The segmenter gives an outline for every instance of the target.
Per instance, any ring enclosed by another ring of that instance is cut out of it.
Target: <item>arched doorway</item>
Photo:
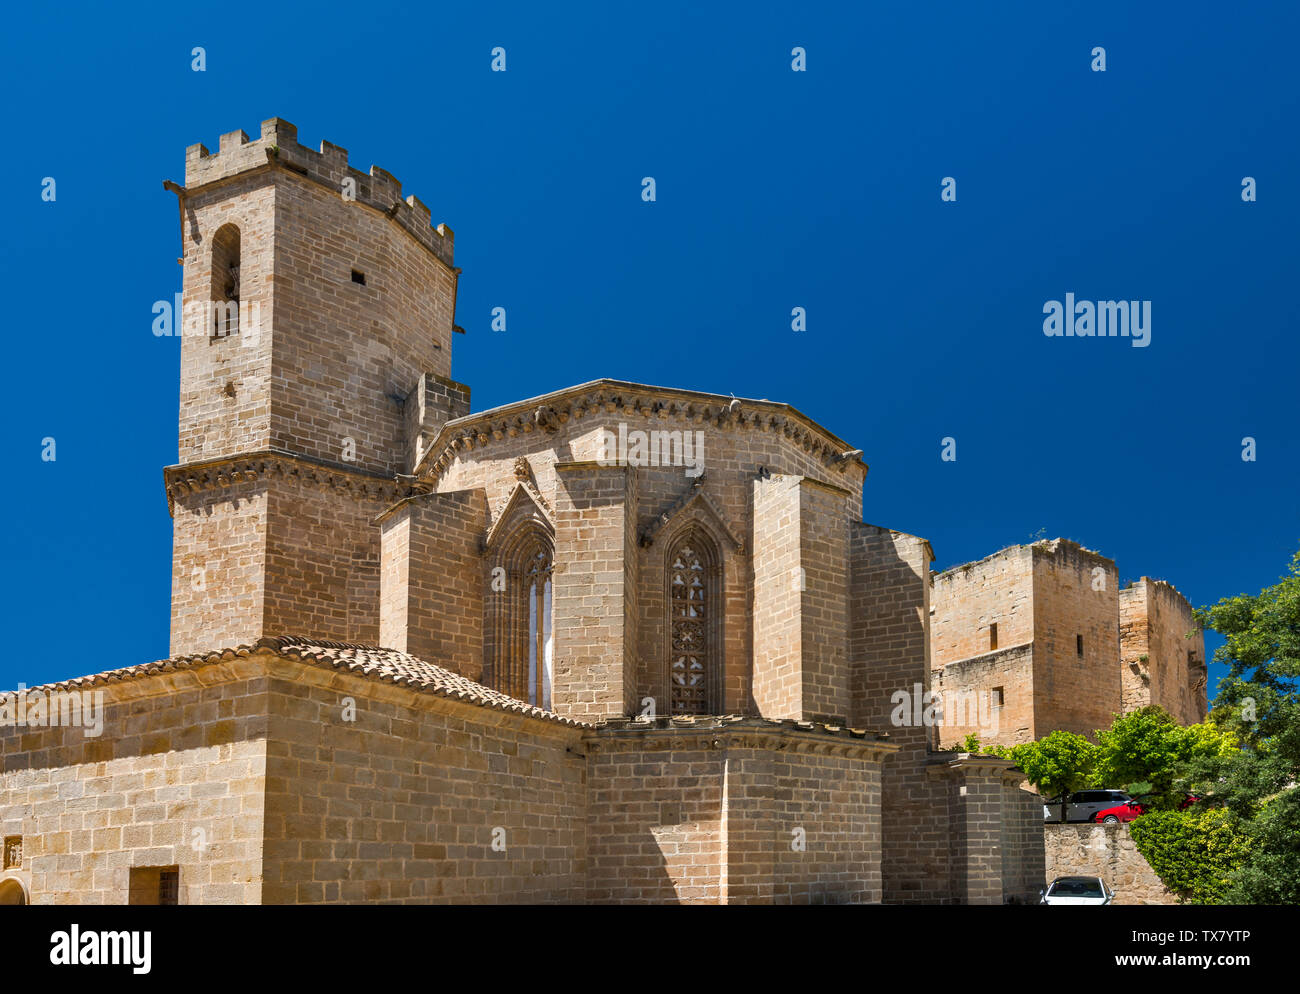
[[[10,878],[8,879],[0,880],[0,906],[9,905],[24,905],[28,904],[25,890],[18,880]]]

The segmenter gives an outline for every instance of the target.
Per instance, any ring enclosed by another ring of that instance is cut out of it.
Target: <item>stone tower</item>
[[[222,136],[216,155],[200,144],[187,148],[185,186],[165,184],[180,197],[184,269],[178,464],[163,473],[174,523],[171,653],[176,655],[251,642],[266,634],[297,633],[317,638],[374,643],[379,635],[380,536],[373,519],[410,490],[405,481],[428,439],[450,418],[469,412],[469,390],[449,379],[458,270],[453,265],[453,234],[447,226],[430,227],[430,210],[380,167],[363,174],[349,166],[347,150],[322,141],[319,152],[298,144],[294,125],[270,118],[255,141],[239,130]]]

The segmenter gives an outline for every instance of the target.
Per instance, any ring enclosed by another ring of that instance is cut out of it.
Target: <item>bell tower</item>
[[[404,481],[428,440],[446,420],[469,412],[469,389],[449,379],[458,269],[453,264],[453,232],[444,224],[432,229],[430,210],[377,165],[365,174],[349,166],[347,150],[323,141],[318,152],[298,144],[295,126],[275,117],[264,122],[257,140],[239,130],[222,136],[217,154],[198,144],[186,149],[185,185],[164,184],[179,195],[183,248],[179,460],[163,472],[174,525],[171,649],[173,655],[212,650],[278,634],[375,643],[379,633],[379,532],[374,517],[410,491]]]

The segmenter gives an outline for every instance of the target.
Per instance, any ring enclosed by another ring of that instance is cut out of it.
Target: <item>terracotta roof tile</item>
[[[262,637],[256,643],[181,656],[80,677],[46,685],[42,690],[70,690],[195,668],[210,663],[249,657],[260,652],[270,652],[283,658],[344,670],[360,676],[502,711],[517,713],[574,727],[587,727],[586,723],[561,716],[491,689],[451,671],[403,652],[375,646],[294,636]]]

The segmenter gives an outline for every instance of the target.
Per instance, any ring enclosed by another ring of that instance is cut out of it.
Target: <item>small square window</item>
[[[170,905],[174,906],[179,904],[179,866],[167,866],[135,867],[130,868],[128,905]]]
[[[355,269],[351,270],[351,278],[353,283],[365,286],[365,274]]]

